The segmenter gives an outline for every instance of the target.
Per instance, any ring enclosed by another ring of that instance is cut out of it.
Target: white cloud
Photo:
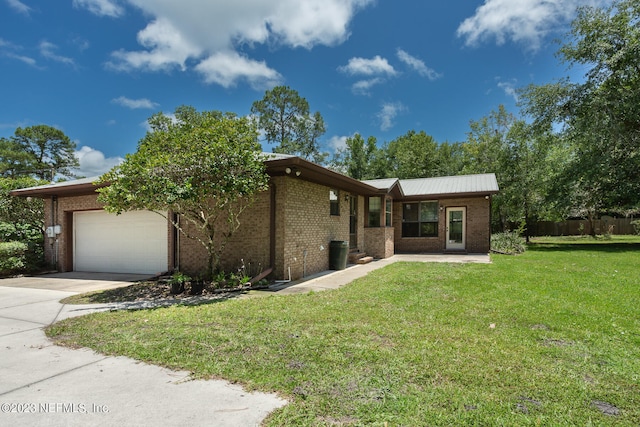
[[[347,65],[338,68],[339,71],[352,75],[363,75],[367,76],[380,75],[384,75],[393,76],[397,74],[396,70],[389,63],[387,59],[376,55],[374,58],[370,59],[355,57],[350,59]]]
[[[116,1],[110,0],[73,0],[74,7],[87,9],[92,13],[99,16],[119,17],[124,14],[124,8],[119,5]]]
[[[92,177],[101,175],[108,171],[115,166],[121,163],[124,159],[120,157],[115,157],[105,158],[104,154],[100,151],[87,146],[82,146],[79,150],[74,153],[80,164],[79,169],[75,171],[77,175],[89,177]]]
[[[58,62],[75,67],[75,62],[72,58],[66,57],[59,55],[54,51],[58,50],[56,45],[45,40],[40,42],[39,47],[40,53],[44,58]]]
[[[149,20],[147,26],[138,33],[138,42],[143,49],[135,51],[120,50],[113,52],[109,67],[119,70],[165,71],[175,69],[187,70],[193,60],[207,82],[228,87],[243,79],[255,87],[280,79],[280,75],[262,62],[238,53],[241,48],[257,44],[265,44],[271,47],[303,47],[309,49],[317,45],[331,46],[344,42],[349,36],[349,25],[355,13],[375,0],[243,0],[227,1],[193,0],[170,1],[164,0],[126,0],[130,4],[140,9]],[[104,3],[94,0],[75,0],[77,5],[85,7]],[[213,64],[222,64],[224,68],[217,70],[211,69]],[[107,4],[118,5],[113,0]]]
[[[488,40],[494,39],[499,46],[509,40],[527,45],[530,50],[538,50],[544,37],[572,19],[576,12],[576,7],[591,4],[604,3],[601,0],[485,0],[483,5],[476,9],[475,15],[463,21],[458,28],[457,35],[464,38],[467,45],[472,46]]]
[[[6,0],[8,6],[18,13],[28,16],[29,16],[31,11],[32,11],[32,8],[30,7],[18,0]]]
[[[420,75],[427,78],[432,81],[437,79],[442,76],[434,70],[430,68],[421,60],[409,54],[405,51],[401,49],[397,49],[397,55],[400,60],[411,68],[415,71]]]
[[[352,86],[352,93],[359,95],[369,95],[372,87],[383,83],[385,80],[381,78],[374,78],[372,79],[364,80],[356,82]]]
[[[35,68],[39,68],[37,64],[36,60],[30,57],[16,53],[17,51],[21,51],[22,47],[1,38],[0,39],[0,55],[3,56],[21,61],[22,62]]]
[[[348,137],[346,136],[332,136],[329,140],[328,142],[328,146],[334,151],[332,152],[336,152],[339,150],[345,149],[347,148],[346,141]]]
[[[78,48],[78,50],[82,52],[86,50],[90,47],[90,45],[89,41],[81,37],[77,36],[72,39],[72,43]]]
[[[498,81],[497,86],[504,91],[506,95],[512,97],[517,103],[519,99],[517,94],[517,90],[516,86],[517,82],[515,79],[510,81],[500,81],[500,79],[498,79]]]
[[[265,89],[278,85],[282,80],[282,76],[276,71],[268,67],[264,61],[261,62],[253,60],[241,55],[234,51],[228,52],[219,52],[209,57],[198,64],[194,69],[204,76],[205,82],[218,84],[226,88],[233,86],[240,80],[245,80],[255,89]]]
[[[157,108],[158,104],[149,100],[145,98],[139,99],[132,99],[122,96],[119,97],[114,99],[113,98],[112,102],[131,109],[152,109]]]
[[[390,129],[395,125],[394,121],[398,114],[406,110],[406,107],[402,103],[398,102],[396,103],[388,103],[384,104],[381,110],[377,115],[377,116],[380,121],[380,128],[382,131],[386,131]]]
[[[144,30],[138,33],[137,38],[139,43],[148,50],[130,52],[122,50],[111,53],[115,61],[108,64],[111,68],[123,71],[128,71],[134,69],[140,69],[150,71],[157,71],[168,70],[177,66],[182,70],[186,70],[186,62],[189,57],[197,57],[201,55],[202,49],[192,43],[167,19],[159,19],[149,24]]]
[[[24,63],[33,67],[38,68],[38,66],[36,60],[30,57],[22,55],[20,55],[12,53],[6,53],[6,56],[20,61]]]

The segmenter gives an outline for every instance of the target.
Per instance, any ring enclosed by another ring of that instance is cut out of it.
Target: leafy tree
[[[347,138],[345,148],[338,151],[332,160],[331,167],[356,179],[373,179],[394,177],[407,178],[416,178],[428,176],[437,176],[456,175],[462,170],[463,162],[463,144],[459,143],[450,144],[446,143],[438,144],[428,135],[424,131],[418,132],[413,130],[378,149],[376,137],[370,136],[366,142],[360,134]]]
[[[572,83],[568,78],[543,86],[529,86],[521,92],[524,112],[534,118],[536,125],[552,123],[560,127],[561,137],[572,146],[570,161],[556,188],[564,193],[556,198],[565,200],[568,210],[585,213],[589,217],[605,210],[621,210],[640,205],[640,25],[640,3],[636,0],[616,0],[607,8],[582,7],[573,23],[569,41],[562,46],[559,52],[560,58],[571,66],[579,66],[588,70],[583,83]]]
[[[257,129],[251,120],[216,111],[197,112],[193,107],[183,106],[175,110],[175,121],[160,112],[149,119],[151,129],[139,143],[136,153],[127,155],[125,161],[101,177],[99,182],[111,184],[99,190],[99,200],[106,204],[105,210],[119,214],[124,211],[145,209],[160,212],[171,211],[191,225],[196,232],[169,218],[177,229],[189,238],[195,239],[203,245],[207,252],[209,260],[207,271],[209,278],[219,267],[225,245],[240,225],[239,216],[253,201],[255,193],[267,189],[268,178],[257,138]]]
[[[437,176],[439,171],[438,157],[437,155],[438,145],[431,135],[427,135],[424,131],[416,132],[412,130],[390,142],[386,147],[386,153],[389,160],[391,176],[403,179],[428,177]]]
[[[338,150],[332,161],[332,167],[337,170],[346,174],[351,177],[359,180],[376,178],[372,168],[374,157],[378,151],[376,138],[372,136],[368,138],[366,142],[360,134],[356,133],[355,135],[346,139],[346,147]]]
[[[554,169],[550,162],[549,151],[553,144],[550,129],[535,128],[518,119],[512,114],[507,112],[503,105],[479,121],[471,122],[467,142],[464,146],[465,154],[463,173],[495,173],[501,191],[493,198],[492,209],[492,217],[495,229],[505,231],[513,223],[523,227],[528,240],[531,224],[545,213],[544,207],[547,195],[548,178],[552,176]]]
[[[0,177],[16,177],[22,175],[27,175],[31,173],[33,161],[32,155],[24,150],[16,141],[4,138],[0,138]]]
[[[57,174],[69,177],[75,176],[70,169],[80,166],[78,160],[75,156],[76,144],[69,139],[61,130],[45,125],[37,125],[25,128],[17,128],[12,138],[13,144],[9,146],[5,145],[12,154],[3,160],[9,159],[9,164],[14,166],[14,173],[18,171],[30,174],[40,179],[52,181]]]
[[[464,165],[464,143],[456,142],[455,143],[443,142],[438,145],[437,152],[437,176],[452,176],[460,174]]]
[[[28,269],[33,269],[42,265],[44,261],[43,241],[44,235],[44,204],[43,199],[15,197],[9,195],[10,191],[17,189],[40,185],[47,183],[30,177],[0,178],[0,242],[16,241],[27,245],[28,250],[26,260]]]
[[[326,154],[320,152],[318,140],[325,132],[324,120],[319,112],[311,114],[307,100],[299,95],[298,92],[286,86],[278,86],[266,91],[262,100],[256,101],[252,104],[251,113],[258,117],[258,127],[263,130],[266,140],[270,143],[278,143],[273,152],[296,155],[320,163],[324,162]]]

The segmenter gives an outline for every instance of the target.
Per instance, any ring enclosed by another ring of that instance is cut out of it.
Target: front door
[[[446,250],[465,250],[466,248],[465,244],[466,228],[466,208],[462,207],[446,208],[447,223],[446,232]]]
[[[358,196],[349,196],[350,206],[350,248],[354,249],[357,248],[358,243],[357,240],[357,208]]]

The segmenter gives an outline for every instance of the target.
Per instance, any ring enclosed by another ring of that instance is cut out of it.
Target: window
[[[438,226],[439,210],[437,201],[427,201],[429,202],[409,203],[403,204],[403,220],[402,237],[438,237]]]
[[[392,226],[392,199],[388,198],[385,201],[385,224],[388,228]]]
[[[330,189],[329,191],[330,207],[330,215],[340,215],[339,196],[339,191],[334,189]]]
[[[381,197],[369,197],[368,222],[368,227],[381,227]]]

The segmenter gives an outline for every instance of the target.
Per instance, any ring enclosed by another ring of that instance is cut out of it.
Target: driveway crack
[[[39,380],[21,386],[11,390],[0,393],[0,397],[4,396],[19,390],[31,387],[32,386],[49,380],[75,371],[95,364],[103,361],[109,357],[106,356],[102,358],[82,365],[80,365],[75,367]]]

